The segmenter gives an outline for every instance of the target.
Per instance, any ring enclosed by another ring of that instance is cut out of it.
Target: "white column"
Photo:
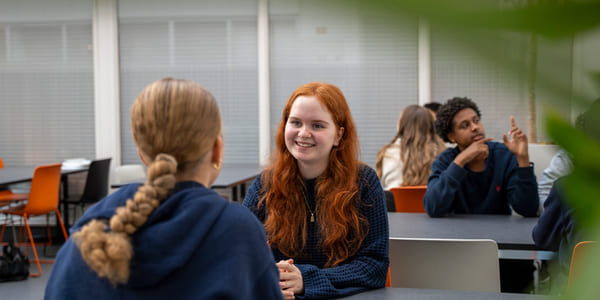
[[[94,62],[94,99],[95,121],[95,142],[96,158],[112,157],[112,167],[121,165],[120,122],[119,60],[118,37],[118,25],[117,0],[94,0],[93,15],[93,40]]]
[[[269,28],[269,11],[268,0],[258,0],[258,22],[257,26],[258,36],[258,95],[259,104],[258,105],[259,115],[259,164],[264,167],[268,162],[271,150],[270,111],[270,51]]]
[[[418,30],[418,104],[421,105],[431,102],[431,59],[430,36],[429,26],[426,20],[419,19]]]

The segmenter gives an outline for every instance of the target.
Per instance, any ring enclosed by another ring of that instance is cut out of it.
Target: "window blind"
[[[487,52],[483,49],[473,49],[481,46],[477,40],[471,46],[457,33],[449,34],[445,31],[432,27],[432,54],[432,100],[442,103],[453,97],[467,97],[471,99],[477,104],[482,115],[482,120],[486,133],[486,137],[493,137],[494,141],[502,142],[503,133],[507,133],[511,129],[510,116],[514,116],[517,125],[526,132],[528,127],[527,77],[526,73],[510,67],[514,61],[526,61],[527,49],[527,39],[523,36],[514,36],[510,38],[494,40],[490,38],[485,41],[485,47],[500,49],[495,53]]]
[[[94,158],[94,119],[93,96],[92,31],[92,1],[68,0],[47,2],[43,0],[30,0],[11,3],[3,3],[0,12],[0,133],[1,138],[0,153],[5,165],[32,165],[59,162],[65,159],[77,157]]]
[[[249,1],[189,1],[181,0],[166,2],[152,1],[120,0],[119,5],[121,113],[121,134],[122,156],[124,164],[140,162],[131,136],[130,117],[130,108],[139,92],[148,84],[161,78],[168,77],[193,80],[208,89],[216,98],[220,108],[223,121],[223,133],[225,145],[225,163],[258,163],[258,102],[257,55],[257,4]]]
[[[301,85],[313,81],[322,81],[332,83],[340,88],[348,101],[359,135],[362,161],[374,167],[377,151],[395,136],[398,117],[401,111],[405,106],[418,103],[417,92],[417,19],[396,14],[393,19],[382,16],[380,11],[372,10],[361,1],[298,1],[270,0],[271,39],[271,107],[272,133],[274,134],[281,119],[283,107],[294,90]]]

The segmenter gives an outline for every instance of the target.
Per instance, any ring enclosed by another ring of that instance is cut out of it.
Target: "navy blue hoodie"
[[[532,232],[532,236],[536,246],[542,249],[558,252],[558,259],[559,267],[557,270],[551,269],[553,278],[564,287],[567,282],[568,278],[572,254],[574,246],[579,242],[585,239],[574,217],[574,209],[565,202],[564,189],[564,179],[561,178],[555,181],[549,194],[544,204],[544,210]],[[553,286],[560,287],[559,283]]]
[[[511,214],[511,207],[518,213],[524,216],[536,216],[539,204],[536,179],[533,170],[533,166],[525,167],[518,167],[516,157],[504,144],[495,142],[487,142],[489,149],[489,154],[485,162],[485,169],[481,172],[474,172],[466,166],[462,168],[453,161],[460,152],[458,147],[445,149],[432,164],[432,172],[428,180],[427,191],[424,197],[424,206],[429,216],[434,217],[440,217],[449,213],[470,214]]]
[[[134,252],[130,267],[131,272],[128,282],[124,285],[113,286],[104,278],[99,278],[83,260],[75,243],[70,238],[59,251],[45,291],[45,299],[167,299],[173,297],[180,299],[281,299],[282,295],[279,286],[279,273],[270,250],[267,245],[263,226],[247,209],[236,203],[228,202],[213,191],[195,182],[179,182],[171,194],[150,216],[147,222],[131,236]],[[132,197],[137,189],[138,183],[125,186],[89,209],[70,231],[75,232],[92,219],[108,219],[114,215],[116,208],[123,205],[127,199]]]

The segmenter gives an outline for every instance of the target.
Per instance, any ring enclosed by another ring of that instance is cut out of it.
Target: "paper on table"
[[[89,165],[91,161],[83,158],[76,158],[72,159],[66,159],[62,164],[62,169],[75,169],[83,167],[90,166]]]

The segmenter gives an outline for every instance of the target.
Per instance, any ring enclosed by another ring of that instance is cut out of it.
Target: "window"
[[[453,97],[467,97],[471,99],[477,104],[482,115],[481,119],[486,132],[486,137],[492,137],[497,142],[502,142],[503,135],[511,129],[510,116],[514,116],[516,123],[523,131],[527,132],[529,115],[528,102],[528,78],[526,69],[528,50],[528,37],[523,35],[499,35],[498,32],[487,34],[482,32],[479,40],[473,35],[466,37],[454,32],[450,32],[439,29],[432,28],[432,54],[432,100],[442,103]],[[519,61],[522,69],[516,68]]]
[[[153,2],[130,0],[120,0],[119,5],[121,113],[121,139],[123,163],[140,163],[131,134],[129,111],[138,93],[148,84],[161,78],[168,77],[193,80],[208,89],[216,98],[220,108],[223,121],[223,133],[225,145],[225,163],[258,163],[258,100],[257,49],[257,6],[255,2],[230,0],[226,1],[187,1]]]
[[[50,4],[43,0],[31,0],[24,2],[5,2],[0,13],[0,108],[0,135],[2,139],[0,146],[0,155],[6,165],[31,165],[58,162],[68,158],[80,157],[93,158],[95,153],[93,96],[92,25],[92,1],[70,0],[54,1]]]
[[[374,167],[377,152],[384,145],[390,142],[395,135],[397,122],[400,112],[405,106],[418,103],[417,92],[417,19],[409,17],[394,15],[391,19],[381,15],[381,11],[372,10],[361,1],[300,1],[270,0],[271,42],[271,115],[272,131],[274,135],[281,118],[283,107],[294,90],[301,85],[313,81],[322,81],[332,83],[340,88],[348,101],[358,131],[362,154],[360,159]]]

